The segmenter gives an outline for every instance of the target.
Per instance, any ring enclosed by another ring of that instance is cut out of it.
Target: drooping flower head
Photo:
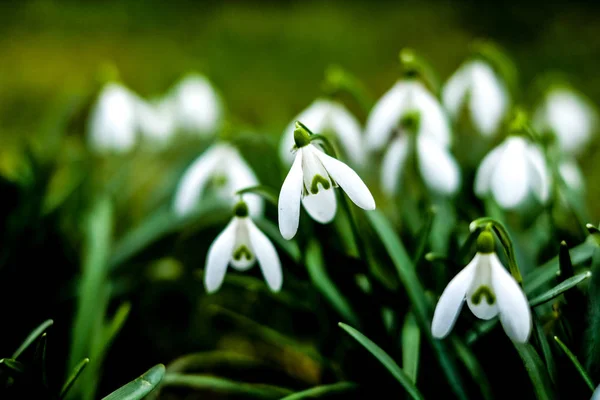
[[[239,271],[246,271],[258,262],[264,277],[270,289],[275,292],[280,291],[282,284],[282,274],[280,260],[272,243],[256,226],[249,215],[248,206],[244,200],[240,200],[234,207],[234,216],[227,226],[217,237],[211,245],[207,255],[204,281],[206,290],[210,293],[217,291],[222,284],[228,265]]]
[[[443,88],[442,95],[443,104],[454,120],[458,119],[462,111],[466,109],[470,119],[478,132],[485,136],[491,136],[497,133],[502,120],[506,117],[509,109],[510,101],[509,94],[505,84],[494,70],[490,64],[481,59],[474,59],[466,62],[451,76]]]
[[[100,153],[125,153],[133,149],[137,141],[138,120],[137,119],[137,107],[139,99],[135,94],[125,87],[116,83],[108,83],[103,87],[93,108],[88,123],[88,140],[93,151]]]
[[[222,120],[223,114],[223,108],[221,100],[212,85],[206,77],[197,74],[193,74],[188,76],[176,85],[172,93],[172,100],[174,104],[175,115],[175,119],[178,129],[202,136],[208,136],[216,132]]]
[[[542,152],[539,146],[522,136],[511,135],[495,148],[484,158],[477,171],[475,181],[475,193],[480,197],[491,196],[502,208],[509,209],[516,208],[524,204],[529,200],[531,195],[543,205],[548,199],[550,192],[550,175]]]
[[[236,192],[244,188],[258,185],[258,179],[252,170],[246,163],[236,148],[227,143],[221,142],[210,147],[190,165],[179,182],[174,199],[173,206],[175,212],[181,216],[187,215],[196,209],[209,186],[215,195],[233,205],[237,202]],[[263,209],[263,199],[257,196],[252,196],[247,202],[251,216],[261,216]]]
[[[330,133],[334,135],[340,145],[342,150],[352,164],[359,166],[364,165],[366,152],[365,154],[363,147],[360,125],[358,121],[342,103],[324,98],[319,98],[313,102],[310,106],[301,112],[285,129],[280,144],[280,157],[286,164],[291,165],[294,159],[294,155],[291,150],[294,145],[294,132],[296,128],[295,121],[300,121],[313,132],[324,134]]]
[[[432,335],[437,338],[443,338],[447,336],[453,327],[465,301],[473,314],[478,318],[488,320],[498,316],[505,331],[509,338],[516,342],[523,343],[527,342],[531,332],[532,325],[530,308],[526,297],[518,283],[504,267],[495,252],[493,234],[486,230],[479,235],[477,242],[477,253],[471,262],[458,274],[453,278],[443,292],[436,306],[432,323]]]
[[[311,143],[309,130],[298,122],[294,133],[295,145],[295,158],[291,168],[281,188],[278,204],[279,213],[278,215],[280,232],[285,239],[290,239],[295,236],[298,228],[301,202],[309,215],[316,221],[324,224],[332,221],[336,213],[337,205],[334,188],[340,186],[354,203],[360,207],[367,210],[375,209],[375,202],[371,193],[355,171],[342,162],[326,154]]]
[[[574,156],[580,154],[589,143],[597,129],[599,120],[597,112],[590,101],[584,95],[565,85],[551,87],[546,93],[544,97],[534,112],[532,121],[533,127],[540,132],[548,134],[555,138],[560,149],[564,154]]]

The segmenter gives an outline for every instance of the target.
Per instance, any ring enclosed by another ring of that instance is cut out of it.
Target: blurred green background
[[[320,94],[325,68],[338,64],[359,78],[374,100],[383,94],[399,76],[398,52],[402,47],[412,47],[429,60],[444,81],[469,54],[469,44],[478,37],[495,40],[513,57],[519,69],[523,103],[531,105],[532,82],[540,73],[558,69],[596,103],[600,102],[600,7],[590,2],[520,2],[515,4],[435,1],[264,1],[195,2],[191,1],[40,1],[0,2],[0,168],[7,169],[10,150],[51,125],[66,96],[92,91],[102,65],[113,62],[126,86],[145,97],[159,96],[190,70],[206,74],[221,93],[231,116],[275,140],[290,120]],[[336,319],[320,308],[316,293],[308,287],[305,271],[297,265],[287,272],[284,288],[307,298],[305,304],[296,304],[293,314],[256,288],[244,292],[225,286],[218,301],[206,300],[197,270],[203,265],[207,247],[222,227],[218,224],[202,232],[193,229],[156,245],[152,253],[126,267],[116,294],[133,302],[132,314],[107,357],[100,393],[108,392],[154,363],[167,362],[187,352],[217,348],[270,354],[271,362],[283,364],[294,379],[277,376],[273,379],[298,388],[328,380],[332,375],[302,354],[294,353],[294,346],[252,349],[244,336],[216,336],[214,332],[229,331],[204,312],[208,303],[219,302],[261,321],[276,321],[279,328],[300,338],[301,343],[309,345],[318,340],[336,342],[335,326],[327,327],[327,322]],[[79,270],[81,239],[61,216],[52,215],[33,221],[22,234],[34,243],[14,250],[6,277],[34,275],[35,282],[16,286],[11,290],[34,293],[35,304],[6,312],[8,320],[26,316],[23,324],[7,335],[2,350],[13,349],[30,329],[50,315],[62,324],[55,338],[53,360],[60,360],[69,346],[70,321],[74,311],[71,279]],[[588,200],[594,220],[600,219],[600,208],[594,200],[600,192],[594,183],[600,176],[596,163],[596,146],[581,161],[588,180]],[[173,187],[184,166],[203,148],[184,151],[165,188]],[[115,231],[144,216],[148,206],[121,214]],[[245,380],[263,381],[263,370],[236,377]],[[349,104],[363,123],[367,117],[356,104]],[[174,272],[175,279],[159,277],[153,270]],[[280,182],[277,170],[267,181],[274,186]],[[47,251],[18,258],[33,248]],[[20,198],[7,196],[13,207],[18,208]],[[324,238],[333,231],[326,227],[317,228]],[[58,294],[47,282],[66,289]],[[173,257],[157,261],[151,258],[156,255]],[[39,263],[40,253],[50,264]],[[109,309],[111,314],[118,306],[112,302]],[[254,168],[258,163],[246,154]],[[177,160],[178,154],[164,155]]]

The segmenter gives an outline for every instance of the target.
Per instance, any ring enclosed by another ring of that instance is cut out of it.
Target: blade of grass
[[[359,320],[348,302],[340,292],[327,274],[324,264],[321,249],[316,241],[311,240],[308,245],[306,251],[306,265],[310,278],[313,283],[331,305],[340,315],[344,320],[355,325],[359,325]]]
[[[165,366],[162,364],[158,364],[139,377],[118,389],[102,399],[103,400],[137,400],[141,399],[152,391],[161,381],[165,375]]]
[[[410,310],[406,315],[402,330],[401,338],[402,346],[402,356],[403,360],[402,364],[403,370],[415,385],[416,384],[418,371],[420,351],[420,342],[421,334],[413,313]]]
[[[20,373],[24,372],[26,368],[24,364],[18,361],[13,359],[3,358],[4,359],[0,359],[0,367],[4,367],[14,372]]]
[[[544,364],[536,351],[530,344],[521,344],[513,343],[520,356],[529,375],[531,381],[534,387],[535,395],[538,400],[551,400],[555,399],[555,395],[553,391],[553,386]]]
[[[383,243],[396,269],[399,278],[403,285],[410,300],[413,305],[416,318],[422,333],[424,333],[428,341],[432,347],[445,374],[453,390],[458,397],[462,399],[467,399],[467,397],[462,380],[458,373],[457,365],[451,357],[445,343],[439,340],[435,340],[431,334],[430,326],[431,322],[431,313],[428,306],[423,287],[418,279],[411,261],[402,243],[394,231],[386,217],[378,211],[374,210],[366,213],[367,216],[372,226]]]
[[[65,397],[72,386],[89,363],[89,358],[84,358],[73,370],[71,374],[68,378],[63,385],[59,395],[59,399],[63,399]]]
[[[592,275],[590,271],[586,271],[586,272],[578,274],[567,279],[553,288],[529,301],[530,307],[535,307],[545,303],[557,297],[587,279]]]
[[[290,390],[284,388],[268,385],[242,383],[218,377],[205,375],[195,375],[171,373],[164,376],[163,387],[170,386],[185,387],[197,390],[203,390],[234,395],[242,395],[246,398],[271,399],[280,399],[291,394]]]
[[[556,336],[554,336],[554,339],[564,352],[571,361],[587,385],[593,393],[595,386],[588,374],[576,357],[564,343]]]
[[[13,354],[11,358],[14,359],[18,358],[31,344],[51,326],[53,325],[53,320],[49,319],[44,322],[31,332],[25,340]]]
[[[338,325],[374,356],[392,375],[404,388],[411,397],[416,400],[422,400],[423,397],[418,389],[414,385],[409,376],[405,374],[395,361],[381,348],[357,330],[343,323],[339,323]]]
[[[340,382],[335,384],[323,385],[317,386],[303,391],[294,393],[283,398],[280,400],[290,400],[313,399],[327,396],[332,394],[336,394],[348,392],[356,389],[358,385],[352,382]]]

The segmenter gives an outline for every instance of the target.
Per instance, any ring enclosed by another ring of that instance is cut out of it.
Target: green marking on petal
[[[242,245],[236,249],[233,254],[233,259],[237,261],[240,261],[243,257],[248,261],[252,260],[253,256],[253,255],[249,248],[245,245]]]
[[[212,177],[211,182],[215,187],[221,187],[225,185],[227,183],[228,179],[226,175],[222,174],[217,174]]]
[[[329,180],[318,174],[316,174],[313,178],[311,185],[310,192],[313,194],[317,194],[319,190],[318,186],[319,182],[325,190],[330,189],[331,185],[329,181]]]
[[[473,294],[471,298],[472,303],[476,305],[478,305],[481,301],[481,297],[485,297],[488,304],[488,305],[492,305],[496,302],[495,296],[489,287],[488,287],[484,285],[478,288]]]

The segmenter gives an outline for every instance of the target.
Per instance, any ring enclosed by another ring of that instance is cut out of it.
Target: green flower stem
[[[242,196],[242,195],[250,193],[258,195],[262,197],[270,203],[276,207],[278,207],[278,196],[275,191],[271,188],[267,186],[263,185],[257,185],[255,186],[249,187],[236,191],[236,195]]]

